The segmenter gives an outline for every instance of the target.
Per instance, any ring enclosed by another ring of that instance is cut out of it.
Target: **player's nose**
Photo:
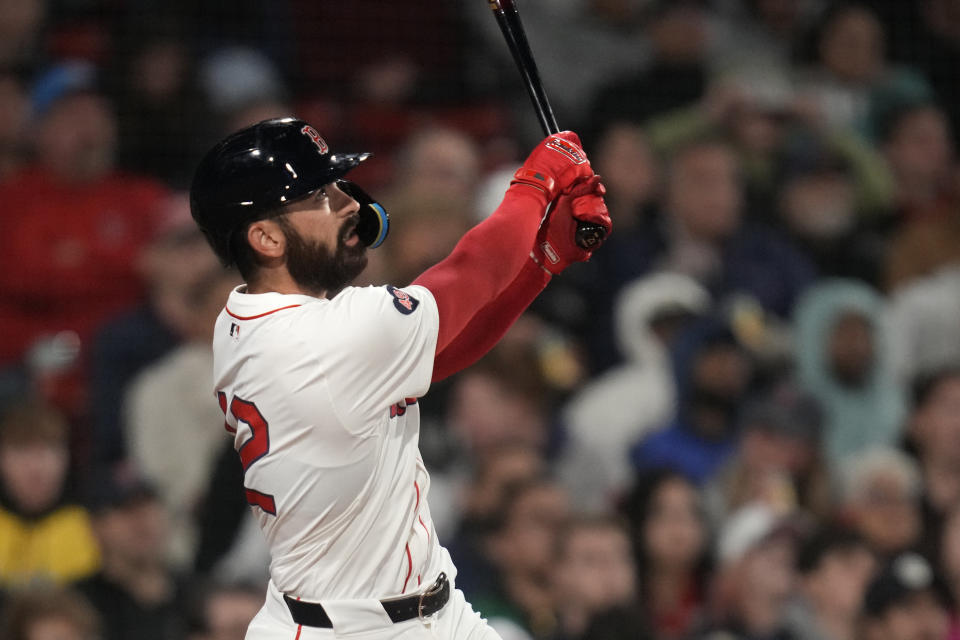
[[[344,191],[334,182],[328,190],[328,194],[332,194],[334,209],[339,217],[347,217],[358,214],[360,207],[358,201]]]

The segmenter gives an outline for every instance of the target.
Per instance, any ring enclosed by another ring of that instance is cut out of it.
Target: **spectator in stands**
[[[455,130],[433,128],[414,133],[398,153],[397,172],[393,187],[386,192],[381,200],[397,223],[389,244],[384,246],[389,264],[389,277],[398,282],[408,282],[430,265],[447,255],[469,224],[479,167],[479,156],[476,143]]]
[[[656,198],[659,194],[661,175],[659,164],[641,127],[627,122],[613,122],[608,125],[598,139],[592,142],[597,150],[591,153],[591,163],[598,175],[602,175],[606,193],[604,198],[619,233],[635,227],[652,214]]]
[[[447,423],[457,441],[461,452],[469,458],[478,459],[485,457],[489,451],[507,445],[519,445],[545,452],[549,435],[544,408],[546,404],[545,386],[534,352],[522,348],[515,351],[501,348],[493,351],[469,370],[454,380],[447,412]]]
[[[630,452],[634,467],[640,471],[665,467],[679,471],[700,484],[709,480],[734,453],[736,446],[737,413],[748,394],[755,369],[748,354],[727,323],[715,317],[706,317],[690,324],[676,338],[672,351],[672,358],[677,397],[675,416],[666,428],[653,433],[638,442]]]
[[[134,637],[143,640],[178,640],[186,630],[187,603],[182,583],[170,571],[165,563],[166,529],[166,515],[154,489],[127,469],[119,467],[92,486],[91,503],[94,530],[103,553],[101,572],[78,583],[77,588],[90,601],[100,614],[103,626],[103,640],[127,640]]]
[[[890,361],[883,317],[883,300],[875,290],[857,281],[836,279],[822,281],[809,289],[798,302],[794,314],[798,381],[821,405],[825,413],[824,442],[828,461],[834,465],[846,456],[873,446],[891,445],[900,438],[905,414],[904,390],[895,381]]]
[[[546,471],[546,464],[541,453],[528,446],[505,445],[478,456],[474,463],[472,477],[460,491],[448,488],[431,477],[431,513],[436,523],[436,497],[456,494],[447,510],[454,512],[442,517],[446,520],[454,520],[456,528],[448,538],[447,547],[458,568],[457,585],[466,593],[489,591],[493,588],[494,569],[484,551],[485,540],[490,528],[496,525],[498,510],[507,498],[507,494],[514,486],[521,486],[543,476]]]
[[[643,71],[622,76],[601,87],[595,95],[587,122],[599,126],[618,121],[641,123],[654,116],[699,99],[706,87],[708,75],[707,61],[708,41],[706,3],[699,0],[657,0],[651,4],[647,27],[652,49],[652,60]],[[584,132],[587,138],[596,137]]]
[[[488,553],[497,570],[498,582],[492,591],[472,595],[472,601],[476,610],[488,620],[495,630],[500,624],[512,628],[518,626],[536,640],[550,638],[559,631],[559,621],[556,616],[551,585],[558,533],[570,516],[568,498],[561,488],[547,480],[539,479],[511,488],[499,510],[500,520],[488,536]]]
[[[954,366],[941,369],[919,377],[913,388],[913,408],[908,420],[908,437],[919,463],[923,486],[924,533],[925,543],[923,549],[933,555],[938,547],[943,522],[955,505],[960,504],[960,368]]]
[[[130,457],[135,466],[156,489],[169,518],[167,545],[168,559],[177,570],[185,570],[192,564],[196,551],[196,535],[195,516],[207,485],[217,455],[227,437],[219,427],[224,417],[216,402],[211,402],[209,385],[213,375],[213,354],[210,348],[216,318],[222,310],[230,291],[240,283],[237,273],[215,266],[199,275],[185,300],[194,316],[185,342],[158,361],[146,367],[130,385],[126,395],[124,429]],[[156,455],[162,449],[165,455]]]
[[[821,277],[842,277],[857,278],[875,286],[882,285],[886,242],[880,216],[863,211],[864,196],[858,196],[858,184],[865,181],[857,176],[856,166],[850,158],[813,137],[806,136],[796,139],[784,149],[780,164],[777,193],[778,224],[783,227],[802,252],[812,259]]]
[[[593,618],[612,609],[633,605],[637,596],[637,583],[629,536],[623,524],[618,520],[607,517],[583,517],[573,519],[559,534],[553,575],[555,606],[561,630],[560,637],[579,638],[586,632]]]
[[[822,411],[814,399],[800,390],[795,383],[783,381],[776,384],[753,402],[746,406],[740,424],[737,452],[721,473],[706,489],[706,497],[712,521],[720,523],[732,512],[750,503],[763,503],[780,510],[800,509],[819,516],[826,516],[832,507],[830,477],[822,460],[821,447]]]
[[[705,583],[709,574],[709,532],[703,507],[697,488],[684,475],[668,470],[661,470],[639,475],[634,486],[621,505],[621,511],[629,522],[639,580],[639,609],[653,636],[659,640],[673,640],[687,637],[703,623],[706,594]]]
[[[710,138],[689,141],[677,149],[669,162],[664,199],[664,217],[626,234],[615,234],[595,258],[600,271],[594,305],[602,309],[626,282],[656,269],[668,269],[689,275],[705,286],[718,301],[738,294],[753,298],[766,310],[782,318],[788,315],[795,299],[810,283],[814,274],[811,264],[787,242],[769,230],[743,220],[744,198],[740,164],[732,148],[725,142]]]
[[[942,268],[960,263],[960,254],[955,247],[960,234],[957,211],[960,201],[953,162],[954,152],[946,116],[938,106],[930,103],[906,106],[891,115],[883,146],[883,150],[896,178],[898,231],[891,239],[885,273],[887,288],[894,290],[922,277],[934,274]]]
[[[789,611],[789,627],[797,640],[858,640],[858,626],[864,595],[874,572],[876,561],[865,540],[850,529],[829,526],[816,532],[803,541],[797,554],[797,571],[799,575],[798,594]]]
[[[631,479],[631,468],[626,453],[630,445],[654,430],[666,425],[676,409],[676,392],[669,359],[670,346],[686,325],[710,307],[709,293],[687,276],[664,272],[641,278],[623,288],[614,309],[617,345],[626,362],[589,381],[570,400],[562,412],[568,438],[559,468],[562,480],[581,510],[602,509],[625,490]]]
[[[715,577],[710,630],[704,637],[708,640],[717,640],[730,637],[746,640],[765,638],[792,640],[798,637],[789,629],[787,618],[788,606],[794,590],[796,576],[794,568],[797,532],[789,517],[764,505],[748,505],[735,512],[724,524],[717,541],[717,556],[718,566]]]
[[[898,450],[878,448],[859,453],[845,460],[842,466],[844,474],[838,508],[842,519],[862,535],[880,559],[887,559],[900,552],[912,548],[919,543],[922,527],[920,510],[921,482],[919,470],[913,460]]]
[[[96,571],[100,563],[100,556],[87,511],[70,500],[66,481],[70,463],[68,444],[68,425],[64,417],[52,407],[36,401],[22,401],[8,409],[0,420],[0,587],[9,587],[39,579],[62,583],[80,579]]]
[[[154,181],[114,172],[113,164],[117,125],[109,104],[96,88],[93,69],[82,62],[57,66],[40,77],[33,95],[34,165],[0,185],[9,245],[0,259],[0,287],[5,293],[0,302],[0,363],[8,364],[19,359],[33,342],[44,335],[70,329],[79,335],[84,345],[107,318],[138,303],[144,290],[134,267],[135,257],[153,232],[156,212],[165,191]]]
[[[190,635],[189,640],[244,640],[249,623],[263,605],[263,587],[240,584],[232,585],[214,585],[202,597],[200,629]]]
[[[142,370],[168,353],[184,340],[199,340],[199,333],[210,328],[197,326],[196,301],[191,299],[191,294],[209,274],[218,268],[218,261],[190,216],[188,198],[184,193],[167,197],[161,206],[159,228],[138,256],[138,266],[147,287],[148,299],[132,310],[111,318],[96,335],[91,356],[90,379],[91,407],[94,433],[92,457],[95,467],[109,466],[125,459],[129,452],[122,424],[122,405],[129,385]]]
[[[918,3],[891,3],[887,4],[888,24],[899,50],[900,58],[913,65],[922,72],[935,91],[938,100],[943,106],[951,121],[955,143],[960,132],[960,94],[956,81],[956,70],[960,62],[960,18],[954,0],[926,0]]]
[[[0,5],[0,13],[5,17],[0,26],[0,68],[13,68],[30,66],[40,55],[42,27],[49,10],[47,4],[41,0],[5,0]]]
[[[908,385],[919,377],[960,362],[960,325],[955,321],[960,315],[960,265],[944,268],[932,276],[920,278],[900,288],[889,296],[888,321],[891,361],[899,384]]]
[[[949,601],[939,577],[929,561],[916,553],[905,553],[892,558],[879,572],[868,587],[864,602],[865,619],[863,638],[867,640],[941,640],[947,637]]]
[[[78,595],[75,591],[46,586],[30,588],[16,593],[7,604],[0,616],[0,636],[6,640],[101,640],[99,619],[96,612],[85,599]]]
[[[112,81],[111,94],[117,107],[119,142],[117,154],[117,165],[125,170],[154,177],[177,189],[187,189],[195,166],[203,152],[215,142],[207,102],[197,86],[195,57],[182,16],[175,16],[168,10],[146,12],[130,8],[118,27],[119,36],[116,41],[112,67],[107,74]]]
[[[890,108],[883,116],[878,133],[878,144],[891,170],[895,188],[895,203],[899,217],[907,222],[941,218],[951,215],[956,201],[952,181],[952,164],[954,153],[950,125],[943,110],[933,101],[907,102]]]
[[[449,100],[451,87],[462,92],[469,75],[463,71],[463,54],[467,39],[461,36],[458,6],[450,5],[435,5],[425,0],[415,0],[403,5],[385,4],[379,0],[354,0],[344,3],[319,3],[303,0],[289,2],[294,45],[296,49],[298,86],[309,87],[322,94],[330,87],[341,87],[343,91],[338,100],[379,106],[416,104]],[[344,29],[331,29],[331,25],[351,25]],[[264,2],[272,7],[278,3]]]
[[[860,0],[845,0],[831,4],[822,14],[810,37],[805,56],[810,66],[801,73],[800,91],[818,105],[818,109],[827,119],[827,126],[832,129],[852,129],[870,140],[876,135],[877,116],[890,106],[913,100],[931,99],[933,93],[924,78],[909,69],[890,66],[887,59],[884,28],[871,4]]]
[[[740,11],[730,11],[731,15],[724,25],[725,29],[718,34],[716,46],[718,50],[716,54],[723,68],[732,68],[755,63],[759,60],[782,73],[788,72],[796,46],[819,8],[819,4],[813,0],[746,0],[733,6]]]

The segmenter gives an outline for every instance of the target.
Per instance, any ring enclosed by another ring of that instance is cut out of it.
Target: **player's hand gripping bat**
[[[528,43],[524,28],[513,0],[487,0],[493,12],[524,82],[545,135],[557,134],[560,130],[542,85],[537,67]],[[580,221],[575,232],[575,242],[581,248],[587,250],[593,249],[605,239],[606,231],[601,225]]]

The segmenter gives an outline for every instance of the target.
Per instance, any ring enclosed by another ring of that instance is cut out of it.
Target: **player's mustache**
[[[353,231],[357,228],[360,218],[358,214],[354,214],[345,220],[341,228],[339,239],[341,243],[345,242]]]

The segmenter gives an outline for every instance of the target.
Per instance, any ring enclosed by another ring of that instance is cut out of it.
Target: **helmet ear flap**
[[[362,243],[371,248],[378,248],[387,237],[389,230],[389,216],[383,207],[356,184],[348,180],[341,179],[336,182],[338,187],[359,203],[360,207],[359,214],[359,221],[356,231],[359,239]]]

